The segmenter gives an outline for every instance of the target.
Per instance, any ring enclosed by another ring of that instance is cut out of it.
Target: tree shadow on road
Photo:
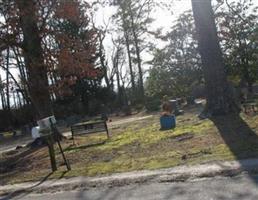
[[[243,159],[254,158],[258,158],[258,137],[257,133],[252,130],[249,126],[240,116],[236,114],[237,115],[231,115],[215,117],[211,118],[215,125],[218,129],[221,136],[230,150],[241,165],[241,168],[245,171],[246,171],[250,172],[250,164],[254,164],[249,160],[245,160]],[[250,176],[255,183],[258,184],[258,181],[255,179],[250,175]]]
[[[28,188],[17,190],[6,195],[5,197],[1,198],[0,199],[1,200],[9,200],[14,198],[19,199],[21,199],[27,195],[29,195],[32,191],[32,190],[46,181],[53,173],[51,172],[36,184]]]
[[[33,192],[33,190],[37,187],[41,185],[51,177],[52,174],[53,176],[53,172],[50,173],[43,178],[37,183],[36,183],[30,187],[18,190],[15,191],[5,195],[5,197],[0,198],[0,200],[7,200],[14,199],[19,200],[17,199],[22,199],[26,196]],[[67,172],[68,171],[63,171],[65,172],[62,172],[60,176],[54,180],[50,182],[52,182],[53,183],[60,179],[64,177],[64,176]]]

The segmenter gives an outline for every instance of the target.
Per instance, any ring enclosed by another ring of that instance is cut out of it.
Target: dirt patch
[[[172,139],[174,139],[174,140],[179,142],[191,139],[195,136],[194,135],[193,133],[184,133],[178,136],[173,137]]]

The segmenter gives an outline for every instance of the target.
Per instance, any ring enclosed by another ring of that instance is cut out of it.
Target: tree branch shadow
[[[21,168],[17,168],[17,164],[19,163],[23,163],[23,159],[27,156],[29,156],[41,148],[25,148],[25,150],[12,150],[8,152],[6,152],[4,153],[8,155],[6,159],[2,160],[0,160],[0,166],[3,166],[1,167],[0,168],[0,172],[1,176],[0,177],[2,180],[3,184],[7,184],[5,182],[5,178],[7,177],[9,178],[14,177],[18,174],[21,173]]]
[[[106,140],[101,142],[90,144],[85,145],[77,146],[72,145],[64,149],[64,152],[75,150],[81,150],[90,148],[95,147],[97,147],[105,144],[106,142]]]

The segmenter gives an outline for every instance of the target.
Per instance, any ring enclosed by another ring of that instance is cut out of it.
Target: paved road
[[[97,188],[83,191],[65,192],[50,194],[43,194],[39,195],[33,194],[22,194],[19,196],[0,199],[3,200],[11,199],[16,200],[20,199],[27,200],[101,200],[159,200],[157,199],[167,200],[226,200],[230,199],[235,200],[258,200],[258,176],[249,178],[249,175],[241,175],[233,178],[225,177],[220,177],[205,179],[200,179],[186,182],[168,183],[153,183],[137,185],[137,184],[120,187],[108,188]]]

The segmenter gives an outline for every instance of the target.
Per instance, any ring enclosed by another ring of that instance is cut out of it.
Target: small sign
[[[38,126],[39,124],[40,129],[44,129],[51,128],[51,121],[54,125],[56,122],[56,120],[54,116],[49,116],[51,117],[47,117],[43,119],[37,121]]]
[[[37,121],[37,123],[40,129],[39,130],[39,134],[42,136],[50,135],[52,134],[51,127],[51,123],[54,124],[56,123],[56,120],[54,116],[49,116],[51,117],[47,117]]]

